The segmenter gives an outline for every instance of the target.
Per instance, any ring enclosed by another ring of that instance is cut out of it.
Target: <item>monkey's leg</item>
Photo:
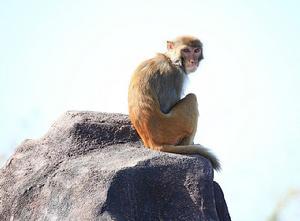
[[[194,139],[197,129],[197,122],[196,125],[193,126],[195,126],[193,131],[190,136],[188,136],[182,139],[180,143],[177,145],[189,145],[194,144]]]
[[[197,129],[198,115],[198,105],[196,96],[193,94],[189,94],[184,98],[177,103],[168,114],[161,116],[159,120],[157,120],[161,123],[156,124],[154,118],[152,122],[155,127],[150,129],[149,132],[155,132],[148,135],[151,141],[149,147],[160,151],[173,153],[186,154],[199,154],[205,157],[211,161],[213,167],[218,171],[221,167],[219,162],[215,155],[211,153],[208,149],[199,144],[193,144],[193,140]]]
[[[197,129],[198,113],[198,107],[196,96],[193,94],[189,94],[175,105],[168,114],[164,114],[159,111],[155,113],[148,117],[144,117],[143,124],[138,125],[137,129],[145,144],[147,146],[152,149],[158,149],[165,145],[187,145],[193,143],[193,139]]]
[[[183,120],[183,124],[187,126],[190,131],[188,135],[182,139],[178,145],[188,145],[193,144],[194,138],[197,130],[198,116],[199,116],[198,109],[198,105],[196,96],[193,94],[188,94],[186,97],[181,100],[175,105],[171,111],[175,116],[176,116],[177,120]]]
[[[196,96],[193,94],[189,94],[177,103],[168,114],[163,114],[159,109],[155,109],[154,112],[144,112],[142,118],[136,118],[141,120],[133,121],[135,126],[146,147],[155,150],[166,152],[181,154],[198,154],[203,156],[210,160],[213,166],[216,170],[220,170],[220,164],[217,158],[206,148],[200,145],[193,144],[193,139],[197,130],[198,112],[198,106]]]

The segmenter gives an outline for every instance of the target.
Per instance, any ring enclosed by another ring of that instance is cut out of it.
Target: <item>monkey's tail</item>
[[[191,145],[164,145],[158,148],[158,150],[165,152],[183,154],[198,154],[206,158],[211,161],[212,166],[216,171],[220,171],[221,169],[221,165],[219,159],[208,149],[199,144],[193,144]]]

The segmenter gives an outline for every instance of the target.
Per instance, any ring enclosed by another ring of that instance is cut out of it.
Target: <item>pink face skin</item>
[[[196,48],[187,46],[182,49],[181,50],[181,54],[184,59],[184,65],[186,73],[188,74],[196,71],[199,65],[199,58],[201,55],[201,48]]]

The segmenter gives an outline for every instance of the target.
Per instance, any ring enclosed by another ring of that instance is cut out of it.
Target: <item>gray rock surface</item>
[[[201,156],[190,156],[157,152],[144,148],[129,121],[127,115],[90,112],[67,112],[53,125],[45,136],[37,140],[25,140],[17,149],[15,153],[0,171],[0,220],[78,220],[161,221],[192,220],[211,221],[228,221],[230,218],[221,188],[213,180],[213,171],[209,161]]]

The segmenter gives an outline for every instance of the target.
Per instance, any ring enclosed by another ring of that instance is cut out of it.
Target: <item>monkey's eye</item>
[[[196,53],[200,53],[201,51],[201,49],[199,48],[197,48],[193,51]]]
[[[181,50],[185,53],[190,53],[191,52],[189,48],[185,48]]]

